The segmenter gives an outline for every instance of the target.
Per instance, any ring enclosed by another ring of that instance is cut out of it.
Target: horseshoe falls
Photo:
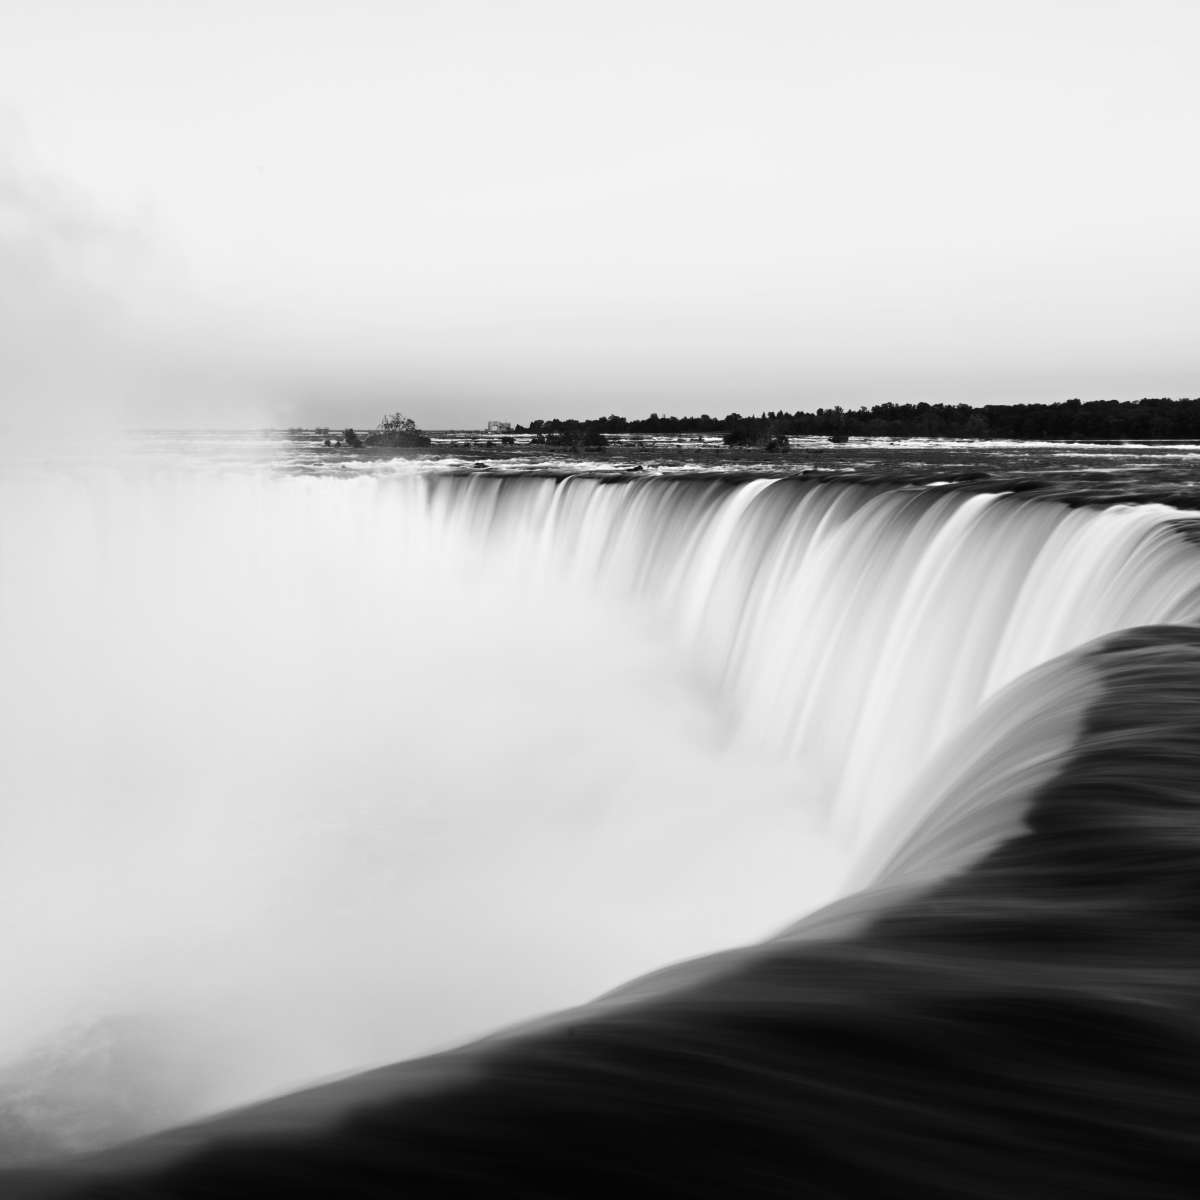
[[[16,462],[0,478],[1,905],[7,980],[0,1002],[0,1178],[12,1195],[253,1195],[286,1178],[295,1195],[600,1194],[652,1186],[684,1195],[1151,1195],[1144,1164],[1195,1166],[1200,1146],[1188,1115],[1200,1100],[1200,813],[1200,544],[1194,515],[1162,504],[1095,504],[1014,490],[995,479],[947,486],[855,479],[417,467],[325,474],[267,464],[147,457]]]

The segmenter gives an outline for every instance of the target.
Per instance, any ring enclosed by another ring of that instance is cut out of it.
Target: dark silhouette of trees
[[[417,426],[413,419],[397,412],[392,414],[385,415],[379,424],[379,431],[386,434],[392,434],[396,433],[411,434],[417,433]]]
[[[653,413],[642,419],[628,419],[614,414],[588,421],[573,419],[537,420],[516,429],[552,444],[579,446],[587,436],[614,434],[721,434],[729,445],[766,445],[773,439],[822,435],[838,441],[854,436],[906,438],[923,437],[1062,441],[1133,441],[1163,439],[1200,440],[1200,399],[1145,398],[1130,402],[1107,400],[1084,402],[1076,397],[1059,403],[972,406],[967,404],[898,404],[890,402],[848,411],[839,406],[810,412],[767,412],[748,417],[734,411],[724,416],[671,417]]]
[[[420,431],[412,418],[397,412],[383,416],[377,430],[368,436],[365,442],[366,446],[397,448],[430,446],[431,438]]]

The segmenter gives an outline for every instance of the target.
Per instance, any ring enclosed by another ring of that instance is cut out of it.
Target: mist
[[[192,473],[162,463],[9,464],[2,484],[0,618],[0,717],[9,736],[0,766],[6,832],[0,855],[0,900],[10,972],[0,1006],[0,1073],[38,1049],[120,1018],[134,1047],[166,1035],[147,1095],[124,1098],[113,1080],[106,1111],[139,1105],[139,1126],[188,1117],[338,1072],[420,1054],[595,995],[659,964],[762,936],[784,916],[822,901],[837,887],[841,858],[804,804],[804,773],[729,736],[723,711],[678,647],[653,636],[645,612],[490,557],[476,539],[436,527],[397,483]]]

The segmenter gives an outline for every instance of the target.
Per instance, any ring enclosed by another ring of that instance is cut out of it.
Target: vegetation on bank
[[[431,445],[431,438],[418,429],[413,419],[397,412],[384,416],[375,432],[368,435],[363,443],[367,446],[402,447],[418,447]]]
[[[1194,399],[1148,398],[1127,402],[1113,400],[1084,402],[1075,398],[1056,404],[968,405],[886,403],[850,411],[839,407],[808,412],[765,412],[755,416],[732,412],[725,416],[671,417],[653,413],[646,419],[633,419],[612,415],[591,420],[561,419],[537,420],[514,431],[533,434],[535,441],[586,448],[600,448],[606,434],[667,434],[698,433],[723,434],[728,445],[768,445],[772,440],[796,436],[827,436],[840,441],[850,436],[979,438],[1041,440],[1200,439],[1200,396]]]
[[[375,432],[368,434],[364,440],[352,426],[342,430],[342,442],[327,438],[324,445],[337,447],[343,444],[351,448],[372,447],[429,447],[432,443],[431,438],[417,427],[414,420],[398,412],[384,416]],[[328,433],[328,428],[317,431]]]

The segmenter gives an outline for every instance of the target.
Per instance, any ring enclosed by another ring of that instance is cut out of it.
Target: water
[[[1,763],[0,913],[11,978],[0,1003],[10,1108],[30,1123],[29,1079],[43,1090],[37,1135],[53,1148],[84,1148],[328,1075],[420,1053],[595,995],[648,969],[765,937],[860,882],[901,850],[929,764],[984,762],[1001,723],[963,735],[990,699],[1046,661],[1113,629],[1196,620],[1200,572],[1176,511],[1163,505],[1079,508],[966,489],[796,479],[462,473],[443,461],[373,460],[326,469],[316,451],[264,435],[212,434],[11,460],[0,481],[0,718],[9,734]],[[118,1018],[125,1042],[156,1030],[152,1053],[120,1080],[125,1124],[114,1126],[111,1070],[64,1067]],[[1032,757],[1052,762],[1077,732],[1068,721]]]

